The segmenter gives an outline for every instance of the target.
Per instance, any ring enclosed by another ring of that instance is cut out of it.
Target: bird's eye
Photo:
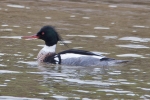
[[[46,33],[42,32],[42,36],[43,35]]]

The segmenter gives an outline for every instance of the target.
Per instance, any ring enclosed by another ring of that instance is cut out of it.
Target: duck
[[[58,42],[59,41],[63,42],[63,40],[62,38],[53,26],[47,25],[45,26],[43,26],[37,33],[37,34],[29,36],[22,36],[22,39],[40,39],[45,41],[45,45],[40,51],[37,56],[37,62],[40,63],[45,63],[56,64],[70,66],[116,66],[116,65],[129,62],[128,60],[118,60],[111,58],[106,57],[102,55],[94,53],[89,51],[76,49],[71,49],[65,50],[61,52],[57,53],[55,52],[56,50],[56,46]]]

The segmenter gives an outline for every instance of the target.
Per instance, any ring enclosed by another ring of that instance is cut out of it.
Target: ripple
[[[127,40],[128,42],[128,40],[132,42],[149,42],[150,40],[150,38],[146,38],[134,37],[123,37],[118,40]]]
[[[44,45],[38,45],[36,46],[42,47],[46,46]]]
[[[90,19],[90,17],[81,17],[84,19]]]
[[[51,17],[45,17],[45,19],[51,19]]]
[[[32,98],[20,97],[7,96],[0,96],[0,100],[41,100],[43,99],[36,98]]]
[[[131,44],[128,44],[124,45],[115,45],[119,47],[134,48],[138,49],[143,48],[149,48],[149,47],[142,45]]]
[[[6,65],[0,64],[0,66],[4,66],[2,67],[6,66],[8,65]]]
[[[20,5],[9,4],[6,6],[10,7],[19,8],[25,8],[25,6]]]
[[[85,93],[90,93],[90,91],[80,90],[72,90],[75,91]]]
[[[12,29],[0,29],[0,31],[5,32],[9,32],[14,30]]]
[[[68,77],[68,75],[67,74],[57,73],[44,72],[27,72],[25,73],[36,74],[41,74],[50,75],[49,79],[50,78],[63,79],[65,79],[62,77]],[[61,78],[58,78],[59,77]]]
[[[31,26],[27,26],[27,28],[31,28]]]
[[[134,32],[138,32],[135,30],[131,31]]]
[[[117,55],[115,56],[122,57],[135,57],[146,58],[142,55],[136,54],[119,54],[121,55]]]
[[[69,16],[72,18],[77,17],[74,15]]]
[[[130,69],[131,70],[136,71],[140,71],[140,69],[132,69],[134,68]]]
[[[0,87],[4,87],[8,85],[5,84],[3,86],[1,83],[0,86]],[[0,99],[1,100],[1,97]]]
[[[50,93],[45,92],[47,93],[38,93],[44,95],[48,95]]]
[[[109,5],[108,7],[114,8],[118,7],[115,5]]]
[[[91,100],[93,99],[86,98],[82,98],[82,100]]]
[[[117,79],[117,81],[121,82],[128,81],[126,79]]]
[[[132,85],[137,83],[125,82],[119,82],[122,84],[127,84],[131,85],[132,83]]]
[[[16,28],[21,26],[15,25],[12,27],[16,27]]]
[[[102,55],[103,54],[107,55],[111,53],[102,52],[94,51],[90,51],[98,55]]]
[[[115,24],[115,22],[110,23],[113,24]]]
[[[14,71],[4,70],[0,70],[0,74],[11,73],[20,73],[22,72]]]
[[[27,61],[29,62],[21,61],[16,62],[18,63],[22,63],[34,66],[37,66],[39,64],[35,61]]]
[[[113,75],[120,75],[122,73],[120,73],[108,72],[108,74]]]
[[[143,95],[139,98],[143,98],[143,100],[149,100],[150,96],[150,95]]]
[[[10,25],[4,24],[2,25],[1,26],[5,27]]]
[[[24,55],[17,54],[13,54],[11,55],[18,56],[22,56]]]
[[[131,96],[135,96],[137,94],[129,93],[125,95]]]
[[[150,95],[143,95],[145,96],[150,98]]]
[[[30,7],[26,7],[26,9],[30,9]]]
[[[5,53],[0,53],[0,57],[1,56],[5,55]]]
[[[133,27],[138,28],[150,28],[147,26],[137,25],[133,25]]]
[[[109,92],[118,93],[133,93],[131,91],[127,91],[119,90],[115,90],[103,89],[98,89],[97,91]]]
[[[70,36],[75,37],[73,36],[84,37],[98,37],[94,35],[67,35],[65,36]]]
[[[10,78],[14,80],[17,78]]]
[[[150,88],[141,88],[141,89],[146,91],[150,91]]]
[[[103,29],[107,30],[111,28],[107,27],[94,27],[94,29]]]
[[[4,80],[7,82],[12,81],[10,80]]]
[[[17,39],[21,39],[22,36],[0,36],[0,38],[8,38]]]
[[[33,32],[26,32],[30,34],[31,33]]]
[[[73,47],[73,49],[80,49],[84,47],[82,47]]]
[[[69,97],[58,95],[53,95],[55,96],[50,96],[58,100],[67,100],[68,98]]]
[[[115,94],[107,93],[105,94],[108,95],[113,95]]]
[[[106,39],[116,39],[118,37],[116,36],[102,36]]]
[[[64,40],[63,43],[72,43],[72,42],[68,40]],[[61,42],[60,41],[60,43],[61,43]]]

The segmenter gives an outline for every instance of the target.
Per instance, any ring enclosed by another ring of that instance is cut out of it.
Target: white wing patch
[[[54,58],[54,60],[58,62],[59,60],[58,56],[56,55]]]
[[[104,58],[104,56],[100,56],[90,55],[85,55],[79,54],[69,53],[65,53],[67,54],[63,54],[59,55],[61,56],[61,59],[73,58],[86,57],[91,57],[100,59]]]

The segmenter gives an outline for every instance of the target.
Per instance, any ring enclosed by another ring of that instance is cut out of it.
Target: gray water
[[[149,34],[150,30],[150,22],[149,18],[150,14],[150,0],[144,0],[140,1],[134,0],[125,1],[121,0],[76,0],[78,1],[70,0],[29,0],[0,0],[0,46],[1,44],[0,53],[0,100],[66,100],[106,100],[142,99],[150,99],[150,68],[150,55],[149,51],[150,45],[150,38]],[[132,62],[123,66],[109,67],[82,67],[68,66],[48,65],[44,67],[37,65],[36,58],[37,54],[44,44],[44,42],[40,40],[24,40],[20,38],[22,36],[35,34],[43,25],[51,25],[55,27],[69,46],[68,48],[59,43],[57,46],[57,52],[71,48],[74,48],[92,51],[111,58],[127,60],[132,60]]]

